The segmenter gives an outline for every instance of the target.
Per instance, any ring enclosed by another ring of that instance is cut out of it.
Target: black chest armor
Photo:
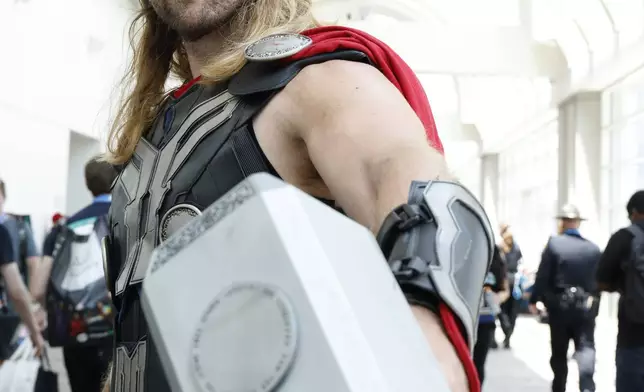
[[[134,156],[123,168],[113,187],[111,208],[109,217],[110,235],[105,241],[107,282],[116,308],[114,362],[111,382],[112,392],[170,392],[155,345],[148,337],[148,331],[141,307],[139,295],[151,253],[158,244],[248,176],[263,171],[278,175],[264,156],[256,140],[252,126],[252,119],[270,100],[307,65],[338,59],[369,63],[363,52],[343,51],[306,58],[286,65],[274,63],[250,63],[228,83],[214,86],[194,85],[178,98],[170,98],[160,113],[147,136],[138,143]],[[168,287],[168,291],[190,289],[186,287]]]

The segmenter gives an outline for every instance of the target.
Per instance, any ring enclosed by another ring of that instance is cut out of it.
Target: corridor
[[[549,363],[550,354],[548,326],[528,317],[522,317],[517,320],[517,325],[512,350],[499,349],[491,352],[488,361],[487,368],[488,378],[482,392],[549,392],[552,375]],[[597,387],[597,392],[615,392],[614,379],[615,375],[614,362],[615,343],[617,331],[616,321],[609,321],[599,318],[595,335],[597,347],[597,359],[595,379]],[[569,363],[568,392],[578,392],[578,387],[576,362],[572,360],[573,346],[571,341],[569,352]],[[497,340],[502,340],[501,335],[497,335]]]

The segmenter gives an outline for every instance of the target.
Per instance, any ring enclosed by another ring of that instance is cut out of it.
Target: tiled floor
[[[484,388],[484,392],[549,392],[552,374],[549,365],[550,350],[549,345],[549,331],[547,325],[540,324],[530,318],[522,317],[518,321],[512,350],[495,350],[490,353],[487,366],[487,379]],[[596,334],[597,348],[597,369],[596,374],[597,392],[614,392],[614,351],[616,332],[616,323],[598,321]],[[60,392],[71,392],[65,376],[62,353],[57,349],[52,354],[54,366],[60,372]],[[575,362],[571,359],[570,364],[568,392],[577,392],[577,371]]]

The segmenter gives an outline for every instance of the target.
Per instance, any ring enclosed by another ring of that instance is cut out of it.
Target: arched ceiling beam
[[[417,73],[477,76],[547,77],[553,79],[562,74],[567,66],[564,56],[556,45],[537,43],[520,27],[472,28],[466,30],[461,26],[434,26],[430,24],[414,22],[401,22],[394,26],[383,27],[366,21],[354,21],[347,24],[374,35],[392,47]]]

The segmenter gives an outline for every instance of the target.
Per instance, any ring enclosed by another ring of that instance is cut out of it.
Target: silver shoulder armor
[[[450,181],[412,182],[408,203],[398,207],[387,216],[377,236],[378,242],[400,286],[410,302],[425,306],[436,311],[441,303],[445,303],[459,320],[470,350],[473,349],[484,280],[492,258],[494,245],[492,228],[482,206],[471,193],[459,184]]]

